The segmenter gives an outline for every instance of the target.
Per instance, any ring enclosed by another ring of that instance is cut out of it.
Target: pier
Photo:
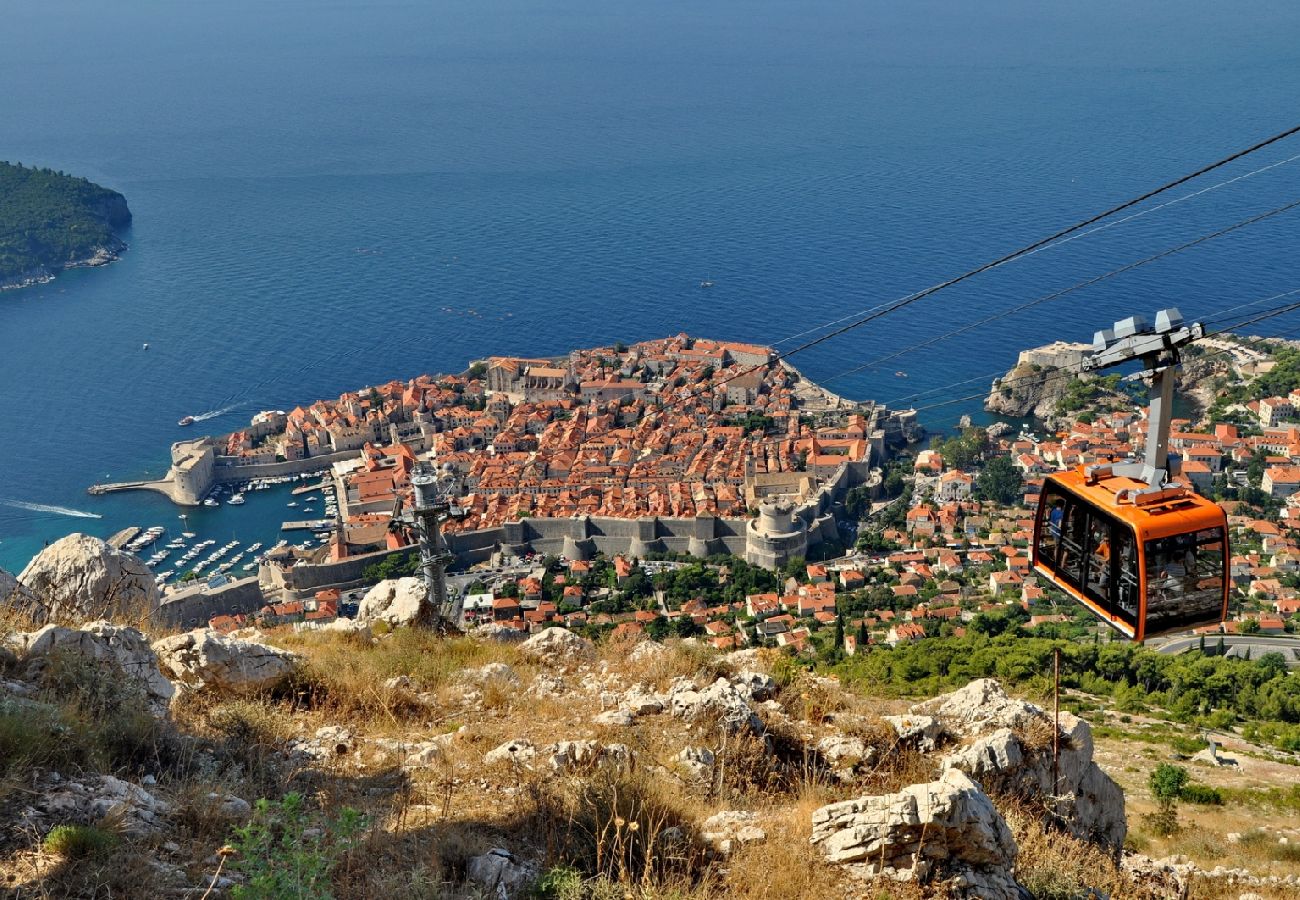
[[[282,531],[307,530],[315,530],[332,527],[334,519],[324,519],[298,520],[282,522]]]

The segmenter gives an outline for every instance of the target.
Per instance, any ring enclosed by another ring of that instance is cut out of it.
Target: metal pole
[[[1053,744],[1053,775],[1052,785],[1053,811],[1055,812],[1056,803],[1055,799],[1058,793],[1059,777],[1060,727],[1059,721],[1060,705],[1060,670],[1061,650],[1057,646],[1054,650],[1054,721]]]
[[[1160,364],[1147,366],[1151,372],[1151,382],[1149,399],[1148,432],[1145,450],[1145,479],[1151,487],[1162,487],[1167,479],[1168,465],[1168,450],[1174,383],[1173,363],[1163,359]]]

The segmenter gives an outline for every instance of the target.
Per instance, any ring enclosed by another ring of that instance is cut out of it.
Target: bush
[[[257,802],[252,820],[246,825],[235,829],[232,845],[235,851],[233,868],[248,877],[248,884],[235,886],[231,894],[238,900],[277,900],[288,896],[305,900],[328,900],[332,897],[329,876],[342,857],[353,847],[366,822],[356,810],[343,806],[337,818],[315,821],[304,808],[302,795],[290,792],[276,804],[264,798]]]
[[[105,856],[118,844],[117,835],[100,827],[76,825],[60,825],[50,830],[43,843],[43,847],[46,852],[68,859],[83,859]]]
[[[1209,786],[1192,783],[1185,785],[1181,790],[1179,796],[1183,801],[1200,805],[1223,805],[1223,796],[1218,789]]]

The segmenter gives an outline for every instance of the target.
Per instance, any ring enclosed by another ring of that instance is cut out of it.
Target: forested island
[[[131,223],[131,214],[122,195],[81,178],[56,171],[0,161],[0,289],[23,286],[50,280],[60,269],[79,266],[97,266],[113,261],[126,246],[117,233]]]

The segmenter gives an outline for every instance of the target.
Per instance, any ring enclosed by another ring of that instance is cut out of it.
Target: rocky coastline
[[[70,261],[52,270],[49,266],[40,266],[9,277],[0,276],[0,291],[14,290],[52,282],[56,279],[58,272],[79,268],[96,268],[105,266],[120,259],[120,255],[129,246],[118,238],[107,245],[97,246],[90,257]]]

